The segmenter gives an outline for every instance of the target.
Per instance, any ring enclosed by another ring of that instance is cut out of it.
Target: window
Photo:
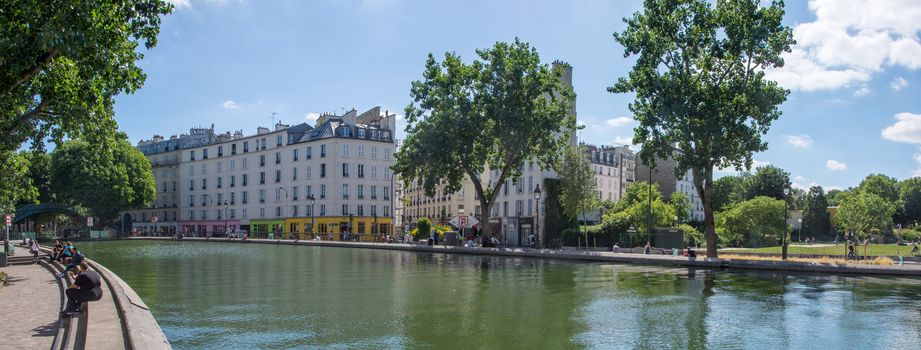
[[[195,151],[193,150],[191,150],[190,153],[190,159],[191,161],[195,161],[196,159],[195,155]]]
[[[206,190],[207,188],[207,179],[204,179],[203,177],[202,182],[202,190]]]
[[[528,198],[527,212],[527,216],[532,216],[533,208],[533,199]]]
[[[345,157],[349,157],[349,145],[347,144],[343,144],[343,156]]]
[[[266,197],[266,193],[264,189],[260,189],[259,192],[259,203],[265,203]]]
[[[363,164],[359,164],[357,165],[358,169],[358,177],[360,178],[364,178],[364,166]]]
[[[275,183],[279,183],[281,179],[281,170],[276,170],[275,173]]]
[[[349,189],[348,184],[343,184],[342,187],[341,196],[342,194],[342,199],[349,199]]]
[[[358,199],[362,199],[364,198],[363,191],[364,186],[362,185],[357,185],[357,197]]]
[[[384,201],[385,200],[389,200],[390,198],[390,192],[389,194],[390,189],[389,186],[385,186],[384,188],[383,186],[383,193],[382,193]]]
[[[373,179],[377,179],[377,166],[372,166],[371,169],[371,178]]]
[[[237,144],[232,144],[231,147],[231,155],[236,155],[237,153]]]
[[[344,216],[349,215],[349,208],[348,204],[343,204],[341,209],[342,211],[341,215],[342,214]]]
[[[265,184],[265,172],[260,172],[260,181],[259,183],[260,185]]]
[[[292,157],[294,162],[298,161],[298,149],[293,149],[292,152],[293,152],[293,156]]]
[[[311,179],[312,177],[312,171],[311,166],[307,166],[306,169],[306,177],[307,179]]]
[[[322,199],[326,197],[326,186],[325,184],[321,184],[320,191],[320,198]]]
[[[244,157],[242,160],[242,169],[247,169],[247,158]]]
[[[223,155],[223,146],[218,146],[218,151],[216,152],[218,152],[217,156],[220,157],[224,156]]]
[[[276,146],[278,147],[282,146],[283,142],[283,136],[281,135],[277,135],[276,138]]]
[[[327,145],[323,144],[325,145],[321,145],[320,152],[320,157],[322,158],[326,157],[327,151]]]
[[[265,208],[260,208],[260,218],[265,218]]]
[[[242,179],[241,184],[243,187],[247,186],[248,175],[246,174],[242,174]]]
[[[321,169],[320,178],[325,178],[326,176],[326,164],[321,164]]]
[[[194,202],[195,196],[193,195],[189,195],[189,205],[190,207],[194,207]]]
[[[371,159],[377,159],[377,147],[372,146],[371,149]]]
[[[201,209],[200,215],[201,213],[201,218],[202,220],[207,219],[207,211],[203,209],[202,211]]]
[[[217,204],[220,205],[224,202],[222,193],[218,193],[217,196]]]
[[[377,206],[375,205],[371,205],[370,208],[370,212],[371,216],[376,216],[377,214],[377,209],[376,211]]]
[[[281,211],[281,207],[280,206],[276,206],[275,215],[277,217],[281,217],[282,215]]]
[[[188,167],[188,174],[189,176],[193,176],[194,174],[194,166],[190,165]]]
[[[305,185],[305,191],[306,197],[311,197],[312,195],[312,187],[311,185],[307,185],[306,187]]]
[[[504,201],[503,204],[503,216],[508,216],[508,201]]]
[[[242,217],[243,219],[247,219],[247,210],[248,209],[244,208],[242,210]]]
[[[265,155],[260,155],[260,167],[264,167],[265,165]]]
[[[247,204],[248,202],[248,192],[246,191],[242,191],[241,194],[241,203],[243,204]]]
[[[364,145],[358,145],[358,155],[356,155],[360,158],[363,158],[364,156]],[[359,133],[361,134],[363,130],[364,129],[359,129]]]
[[[231,208],[230,211],[230,218],[234,218],[236,217],[236,213],[234,208]]]
[[[193,178],[192,180],[190,180],[189,186],[189,190],[192,191],[194,190],[194,182],[195,182]]]
[[[390,160],[390,149],[388,148],[384,148],[383,150],[384,156],[384,160]],[[386,214],[385,215],[386,217]]]
[[[190,220],[194,220],[194,210],[189,210],[188,219]]]
[[[280,202],[281,200],[281,193],[282,189],[280,188],[276,188],[275,191],[275,200],[276,202]]]
[[[260,141],[261,145],[261,149],[264,150],[267,148],[266,138],[261,138]]]
[[[370,185],[370,199],[374,200],[377,199],[377,190],[376,192],[377,187],[372,185],[371,187]]]
[[[217,187],[218,189],[222,188],[222,177],[217,177]]]
[[[506,182],[503,186],[503,193],[504,195],[508,195],[508,188],[510,187],[509,182],[509,180],[506,180]],[[505,216],[507,216],[506,214]]]
[[[342,177],[349,177],[349,168],[348,163],[343,163],[342,166]]]
[[[230,187],[233,188],[235,187],[235,176],[231,175],[233,176],[230,176]]]
[[[523,216],[523,201],[521,200],[516,200],[515,205],[515,210],[516,216]]]
[[[364,205],[357,205],[357,215],[360,216],[364,216]],[[362,224],[364,223],[360,223],[360,225]]]
[[[308,205],[305,209],[305,215],[310,216],[314,215],[313,214],[313,211],[312,206]]]
[[[292,200],[297,201],[299,197],[299,187],[297,186],[293,186],[292,191]]]
[[[308,159],[312,159],[312,147],[306,147],[305,154],[305,158]]]
[[[249,152],[249,145],[248,141],[244,141],[243,144],[243,152],[245,153]]]
[[[297,180],[297,169],[296,167],[291,169],[292,171],[292,180],[295,181]]]
[[[280,164],[281,159],[280,152],[275,152],[275,164]]]
[[[390,206],[384,206],[383,209],[383,214],[385,217],[389,217],[390,216],[389,211]]]
[[[207,194],[203,194],[201,195],[202,207],[207,206],[208,202],[205,200],[208,198]]]
[[[298,207],[297,205],[293,205],[292,208],[292,216],[297,217],[299,215],[298,211]]]
[[[230,160],[229,161],[229,166],[230,170],[235,170],[235,161],[236,160],[232,159]]]
[[[528,192],[533,192],[533,176],[529,176],[528,179]]]
[[[320,207],[320,216],[325,216],[326,214],[326,206],[325,204],[321,204]]]
[[[208,149],[206,148],[205,147],[202,151],[202,159],[208,159]]]

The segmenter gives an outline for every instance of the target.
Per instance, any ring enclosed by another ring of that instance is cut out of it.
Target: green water
[[[331,348],[356,349],[426,348],[435,349],[600,349],[623,348],[662,349],[915,349],[921,347],[921,279],[828,276],[708,270],[543,260],[318,247],[223,243],[124,241],[80,243],[89,258],[101,262],[128,282],[149,306],[175,349]]]

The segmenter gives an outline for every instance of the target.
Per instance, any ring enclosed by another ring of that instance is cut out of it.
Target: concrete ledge
[[[125,347],[129,349],[172,349],[169,343],[149,309],[131,287],[119,277],[102,265],[91,260],[87,259],[93,269],[97,270],[108,285],[109,292],[111,293],[117,308],[122,323]]]
[[[921,276],[921,265],[893,265],[889,266],[856,264],[850,265],[814,264],[810,263],[729,259],[712,259],[704,257],[690,258],[681,256],[620,253],[589,251],[578,251],[543,249],[511,248],[469,248],[458,246],[431,246],[419,244],[408,244],[328,241],[305,241],[252,239],[245,241],[240,240],[193,238],[184,238],[179,241],[201,242],[214,242],[248,244],[266,244],[334,247],[408,251],[436,253],[520,257],[623,263],[647,265],[666,265],[711,268],[721,268],[805,272],[810,273],[907,276]],[[136,240],[173,240],[165,237],[136,237],[127,239]]]

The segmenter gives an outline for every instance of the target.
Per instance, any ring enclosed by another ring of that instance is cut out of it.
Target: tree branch
[[[61,47],[55,46],[48,52],[38,58],[34,66],[22,71],[13,83],[2,91],[0,91],[0,98],[5,96],[22,83],[30,79],[37,74],[58,55]]]
[[[40,103],[36,107],[24,114],[19,117],[15,122],[8,126],[3,128],[3,135],[11,135],[15,129],[24,124],[30,121],[41,114],[45,114],[44,110],[48,105],[49,103],[47,99],[42,99]]]

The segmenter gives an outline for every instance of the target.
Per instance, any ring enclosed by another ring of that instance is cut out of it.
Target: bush
[[[694,227],[688,224],[681,224],[678,228],[682,230],[685,235],[685,240],[686,246],[695,246],[699,243],[703,243],[705,239],[704,235]]]
[[[915,229],[903,229],[905,230],[901,230],[901,236],[904,241],[911,242],[917,241],[921,236],[921,232],[920,232]]]
[[[418,240],[423,239],[427,239],[430,235],[432,227],[431,221],[427,217],[423,217],[418,220],[416,224],[416,228],[411,232],[414,238],[414,239]]]

